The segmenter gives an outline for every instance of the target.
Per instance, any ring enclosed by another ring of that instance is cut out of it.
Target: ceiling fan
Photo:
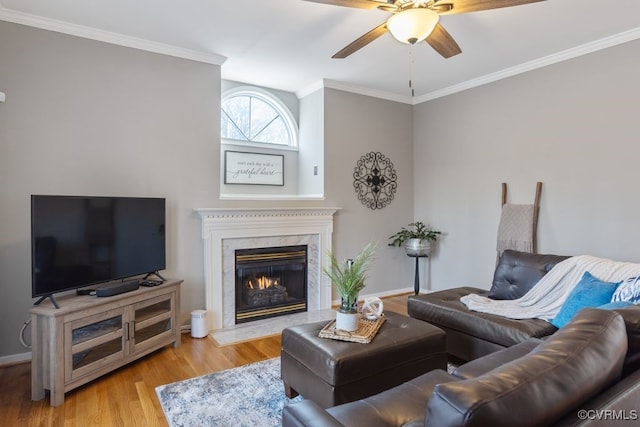
[[[310,2],[365,9],[377,9],[389,12],[393,15],[385,22],[371,30],[351,43],[335,54],[331,58],[345,58],[373,41],[388,31],[398,40],[404,43],[413,44],[424,40],[443,57],[448,58],[461,53],[461,49],[453,38],[443,27],[439,22],[439,15],[449,15],[509,7],[538,2],[543,0],[429,0],[425,1],[397,0],[305,0]]]

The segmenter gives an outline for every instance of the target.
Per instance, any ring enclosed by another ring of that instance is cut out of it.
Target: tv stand
[[[32,346],[31,385],[31,399],[35,401],[45,398],[45,392],[49,389],[51,406],[60,406],[64,401],[65,393],[104,375],[158,349],[171,344],[175,347],[180,345],[179,309],[181,280],[170,279],[160,287],[143,287],[133,291],[104,298],[71,294],[60,296],[58,300],[59,308],[54,308],[53,304],[45,303],[31,308]]]
[[[55,308],[58,309],[60,308],[53,294],[49,294],[47,295],[41,296],[34,304],[34,305],[38,305],[47,299],[50,299]]]
[[[164,278],[164,277],[160,275],[158,271],[154,271],[156,272],[150,272],[145,275],[142,280],[145,280],[154,275],[164,282],[168,281]]]

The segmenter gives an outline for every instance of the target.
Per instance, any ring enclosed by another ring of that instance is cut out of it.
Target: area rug
[[[157,387],[156,392],[168,423],[172,427],[211,426],[235,426],[268,427],[281,425],[282,407],[302,398],[289,399],[286,397],[280,375],[280,358],[275,358],[247,365]]]

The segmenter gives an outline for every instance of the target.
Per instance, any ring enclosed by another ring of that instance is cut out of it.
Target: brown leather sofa
[[[409,316],[423,320],[444,330],[447,336],[447,354],[464,361],[472,360],[530,339],[543,337],[554,333],[558,328],[543,320],[537,319],[514,320],[497,315],[481,313],[470,310],[459,301],[461,297],[472,293],[496,299],[515,299],[522,296],[559,262],[568,256],[536,254],[508,250],[503,253],[495,270],[492,286],[489,291],[475,287],[466,286],[409,297],[407,307]]]
[[[460,366],[451,375],[442,370],[435,370],[374,396],[324,410],[309,399],[286,406],[283,411],[283,426],[435,426],[439,427],[458,426],[633,425],[640,415],[640,371],[631,368],[635,361],[640,323],[637,316],[638,308],[624,312],[631,317],[623,319],[619,312],[589,308],[581,311],[565,326],[544,340],[534,338]]]

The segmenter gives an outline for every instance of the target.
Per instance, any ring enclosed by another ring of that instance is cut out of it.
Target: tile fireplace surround
[[[333,216],[340,208],[271,208],[209,209],[196,209],[202,219],[202,235],[204,246],[205,286],[205,308],[207,312],[207,325],[209,331],[230,327],[235,324],[235,250],[265,247],[297,245],[308,245],[308,277],[307,284],[308,312],[331,309],[331,283],[322,272],[322,266],[328,262],[326,254],[331,247],[333,227]]]

